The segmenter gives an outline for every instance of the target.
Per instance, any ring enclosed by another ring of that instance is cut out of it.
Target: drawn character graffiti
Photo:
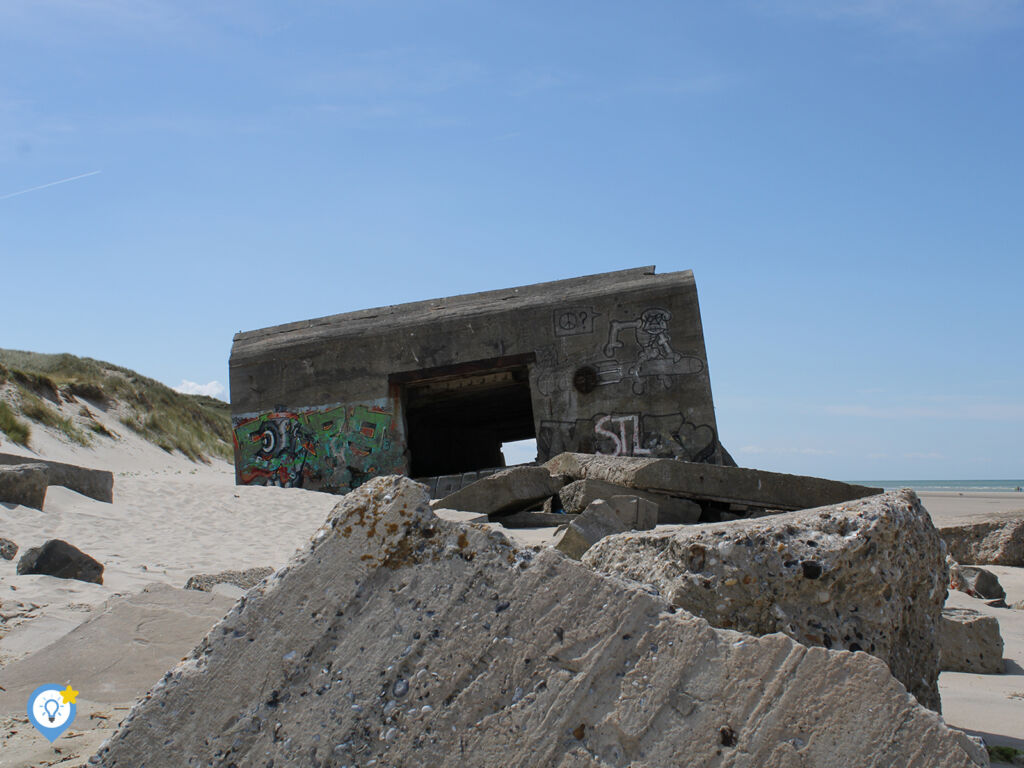
[[[333,491],[344,491],[356,487],[375,475],[386,473],[403,473],[405,469],[404,453],[395,448],[393,412],[384,405],[375,404],[367,405],[359,404],[266,413],[237,420],[234,430],[237,476],[242,483],[306,488]]]
[[[616,357],[616,350],[624,347],[625,343],[621,339],[622,331],[633,330],[638,351],[632,363],[606,364],[599,367],[601,383],[616,383],[627,376],[635,377],[633,389],[636,394],[643,394],[646,389],[645,378],[654,377],[667,389],[671,387],[672,376],[697,373],[704,369],[704,362],[698,358],[681,354],[673,348],[669,331],[669,321],[673,318],[670,310],[654,307],[643,310],[639,317],[625,321],[614,320],[610,322],[608,339],[603,349],[606,358]],[[627,365],[625,376],[622,368]]]

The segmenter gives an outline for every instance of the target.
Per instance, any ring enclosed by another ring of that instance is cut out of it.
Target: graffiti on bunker
[[[671,388],[673,376],[698,373],[704,369],[704,362],[698,358],[684,355],[673,348],[668,328],[673,314],[667,309],[653,307],[643,310],[637,317],[623,321],[614,320],[610,322],[607,341],[602,350],[605,358],[615,358],[615,363],[598,365],[599,384],[617,383],[627,377],[634,377],[633,392],[639,395],[645,393],[648,379],[653,378],[666,389]],[[632,340],[622,341],[623,331],[633,330]],[[618,360],[619,349],[632,356],[629,360]]]
[[[242,484],[268,485],[330,491],[344,491],[357,487],[371,477],[382,474],[405,474],[404,440],[399,437],[393,409],[386,400],[375,403],[327,406],[293,411],[280,410],[234,419],[234,441],[237,477]]]
[[[609,413],[572,421],[541,420],[537,439],[539,456],[550,457],[565,451],[576,451],[616,456],[632,456],[680,459],[700,463],[714,461],[718,446],[717,433],[711,425],[691,423],[681,412],[662,415],[637,413]]]

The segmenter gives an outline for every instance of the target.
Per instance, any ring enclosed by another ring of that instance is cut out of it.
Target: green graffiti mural
[[[244,484],[269,485],[341,492],[357,487],[370,478],[382,474],[404,474],[407,470],[405,457],[394,408],[385,400],[376,403],[328,406],[290,411],[269,412],[250,417],[234,419],[234,434],[236,470],[239,481]]]

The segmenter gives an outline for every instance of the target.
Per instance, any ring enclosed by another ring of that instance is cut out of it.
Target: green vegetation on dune
[[[1020,758],[1024,758],[1024,751],[1008,746],[996,745],[998,746],[987,746],[987,750],[992,761],[1007,763],[1018,764],[1015,760]]]
[[[77,443],[88,444],[90,439],[86,432],[48,406],[45,402],[85,400],[104,410],[116,404],[121,422],[151,442],[170,452],[177,450],[195,461],[207,461],[208,455],[230,459],[232,452],[231,424],[228,404],[210,397],[181,394],[159,382],[122,367],[89,358],[82,358],[69,354],[46,354],[0,349],[0,385],[7,381],[17,389],[23,414],[27,417],[60,430]],[[97,435],[114,436],[83,406],[78,415],[90,419],[87,428]],[[8,408],[10,419],[6,420],[0,408],[0,428],[13,440],[27,444],[29,426],[20,422],[25,431],[23,441],[19,441],[7,429],[8,421],[18,422],[16,415]]]
[[[6,401],[0,400],[0,430],[11,440],[16,443],[27,446],[30,435],[30,426],[18,418]]]
[[[63,416],[52,408],[46,405],[43,399],[31,392],[19,387],[22,414],[32,420],[57,429],[67,436],[71,441],[87,447],[90,443],[88,436],[83,432],[68,418]]]

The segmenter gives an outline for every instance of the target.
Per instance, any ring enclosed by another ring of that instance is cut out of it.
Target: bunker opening
[[[401,386],[405,413],[411,477],[426,477],[457,474],[504,466],[502,444],[536,438],[529,378],[529,359],[485,361],[430,371],[416,371],[416,378],[402,381],[404,377],[393,375],[391,381]]]

